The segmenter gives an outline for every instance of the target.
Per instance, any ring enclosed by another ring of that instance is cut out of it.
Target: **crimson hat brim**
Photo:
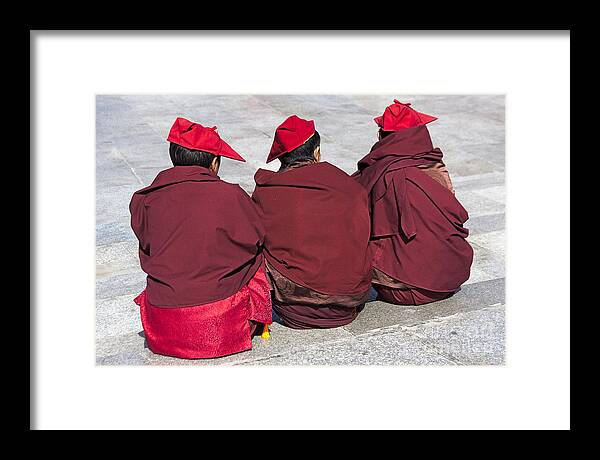
[[[237,161],[246,162],[246,160],[239,154],[228,144],[223,140],[222,141],[221,153],[217,153],[217,155],[232,159]]]

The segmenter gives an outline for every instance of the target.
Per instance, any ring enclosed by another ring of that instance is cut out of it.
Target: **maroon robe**
[[[370,288],[370,257],[368,250],[370,227],[368,209],[368,198],[366,192],[343,171],[326,162],[303,165],[280,173],[259,169],[255,175],[256,187],[252,197],[255,202],[266,229],[265,244],[265,256],[271,271],[271,279],[291,281],[296,287],[289,289],[284,281],[276,291],[277,296],[299,294],[306,302],[297,302],[297,297],[285,306],[275,295],[273,301],[274,309],[289,327],[333,327],[346,324],[356,317],[358,304],[363,303]],[[310,291],[301,292],[303,287]],[[291,319],[286,322],[288,313]]]
[[[264,231],[253,204],[247,194],[238,186],[221,181],[217,175],[200,166],[178,166],[160,172],[152,184],[134,194],[130,206],[132,227],[139,241],[139,255],[142,268],[147,274],[147,288],[134,300],[140,307],[141,318],[148,347],[155,353],[183,358],[214,358],[244,351],[252,347],[251,337],[262,324],[272,323],[270,289],[263,266],[262,246]]]
[[[396,303],[410,303],[419,304],[445,297],[458,290],[469,277],[473,254],[473,250],[467,241],[468,231],[463,225],[469,217],[467,212],[449,189],[423,171],[420,167],[440,163],[443,155],[439,148],[434,148],[426,125],[394,132],[375,144],[368,155],[358,162],[358,171],[352,175],[369,192],[372,225],[371,234],[371,245],[373,253],[373,268],[405,285],[404,291],[413,288],[414,292],[407,296],[399,295],[396,300],[387,298],[383,299]],[[379,292],[381,286],[374,285]],[[387,295],[388,288],[383,288]]]
[[[248,195],[237,185],[226,183],[206,168],[198,166],[177,166],[160,172],[151,185],[136,192],[130,203],[131,225],[139,241],[139,252],[141,267],[147,274],[147,296],[151,304],[158,307],[176,307],[204,304],[224,299],[236,293],[250,281],[262,264],[261,246],[264,238],[264,228]]]

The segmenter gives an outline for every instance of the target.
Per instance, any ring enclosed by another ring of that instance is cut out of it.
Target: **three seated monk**
[[[313,121],[291,115],[277,128],[267,162],[278,159],[281,164],[277,172],[260,169],[255,174],[256,186],[252,196],[266,231],[264,244],[267,273],[271,282],[273,308],[284,326],[298,329],[339,327],[352,322],[368,298],[371,281],[371,258],[368,252],[370,229],[370,223],[367,192],[347,174],[330,163],[321,161],[320,138]]]
[[[130,204],[131,224],[138,241],[141,267],[147,274],[147,288],[134,300],[140,307],[141,319],[148,346],[154,353],[184,358],[214,358],[243,351],[252,348],[252,334],[263,331],[263,325],[272,323],[272,309],[269,285],[264,268],[262,249],[264,238],[264,227],[249,196],[239,186],[225,182],[217,176],[222,157],[240,161],[246,161],[218,135],[215,127],[211,128],[177,117],[167,139],[170,143],[169,151],[173,167],[160,172],[150,186],[135,192]]]
[[[138,304],[148,347],[155,353],[184,358],[214,358],[252,349],[252,338],[271,322],[273,310],[283,325],[297,329],[341,327],[353,321],[368,299],[372,282],[380,300],[398,305],[419,305],[451,297],[468,278],[473,257],[464,226],[469,214],[456,199],[440,148],[434,148],[426,125],[437,118],[416,111],[409,105],[395,100],[376,121],[379,140],[358,163],[358,171],[351,176],[328,162],[321,161],[320,136],[313,121],[291,115],[276,130],[267,163],[279,159],[279,171],[259,169],[255,175],[256,186],[251,198],[237,185],[225,182],[217,176],[222,157],[246,161],[218,135],[216,127],[208,128],[180,117],[176,119],[167,138],[173,167],[159,173],[151,185],[134,193],[130,205],[132,229],[139,241],[140,266],[147,274],[147,288],[134,300]]]
[[[468,218],[468,213],[455,197],[449,174],[442,160],[443,154],[439,148],[434,148],[426,125],[438,118],[415,111],[410,105],[395,100],[375,121],[379,128],[379,141],[372,146],[370,153],[358,162],[358,171],[351,176],[369,192],[372,225],[370,244],[373,256],[373,286],[378,294],[378,300],[401,305],[419,305],[451,297],[469,277],[473,256],[473,249],[466,240],[469,231],[463,226]]]

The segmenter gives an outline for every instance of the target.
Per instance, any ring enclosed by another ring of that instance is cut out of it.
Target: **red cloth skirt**
[[[133,300],[140,306],[141,320],[149,349],[154,353],[188,359],[220,357],[244,351],[252,348],[252,333],[256,325],[250,322],[272,324],[272,309],[269,283],[266,277],[265,270],[261,267],[247,285],[239,291],[226,299],[203,305],[179,307],[156,307],[149,304],[145,290]]]

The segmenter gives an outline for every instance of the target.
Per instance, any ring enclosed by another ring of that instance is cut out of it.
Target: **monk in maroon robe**
[[[396,100],[386,110],[382,116],[374,119],[379,127],[379,141],[374,144],[369,154],[358,162],[358,171],[352,175],[369,192],[372,227],[370,245],[373,256],[373,286],[378,293],[378,300],[401,305],[419,305],[446,298],[454,294],[469,277],[473,256],[473,250],[467,241],[468,231],[463,225],[468,218],[467,212],[455,197],[449,174],[442,160],[443,154],[439,148],[434,148],[426,124],[437,118],[415,111],[407,104],[403,104]]]
[[[142,323],[149,348],[155,353],[183,358],[213,358],[243,351],[252,348],[251,338],[254,332],[262,330],[262,324],[271,324],[270,290],[264,267],[262,249],[264,229],[251,199],[239,186],[225,182],[217,176],[221,157],[244,161],[219,135],[215,128],[208,128],[178,117],[169,133],[170,154],[174,167],[160,172],[151,185],[135,192],[130,203],[131,225],[138,240],[141,267],[147,274],[147,288],[134,300],[140,307]]]
[[[370,288],[370,258],[368,251],[370,228],[367,192],[344,172],[329,163],[320,161],[320,137],[312,122],[292,115],[277,128],[274,141],[267,162],[278,158],[282,164],[278,172],[259,169],[255,175],[256,187],[252,196],[266,229],[265,244],[266,266],[272,288],[273,308],[285,326],[298,329],[339,327],[354,320],[367,299]]]

